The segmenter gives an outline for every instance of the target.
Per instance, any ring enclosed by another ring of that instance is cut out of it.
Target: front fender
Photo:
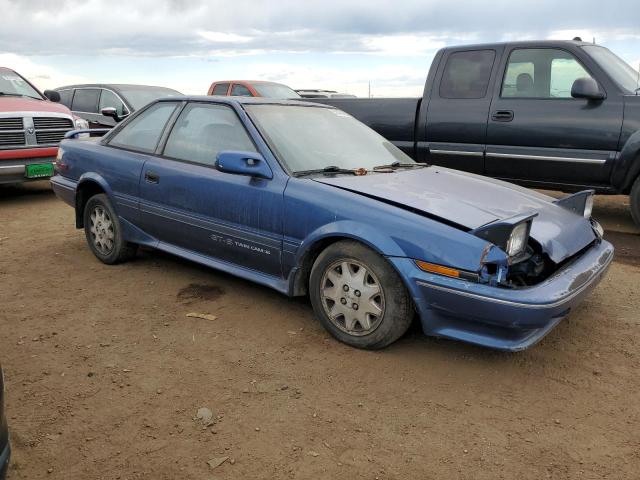
[[[361,242],[382,255],[389,256],[406,256],[405,252],[400,247],[392,238],[382,231],[371,226],[363,223],[351,220],[340,220],[320,227],[313,231],[304,239],[299,248],[296,256],[297,264],[304,258],[312,247],[319,242],[328,238],[334,238],[339,237],[352,239]]]
[[[632,134],[625,143],[622,149],[617,163],[612,173],[611,184],[621,192],[628,193],[634,181],[640,174],[640,130]]]

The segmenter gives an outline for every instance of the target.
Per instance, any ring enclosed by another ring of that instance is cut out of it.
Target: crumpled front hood
[[[532,224],[531,237],[537,241],[553,261],[557,263],[583,249],[597,238],[588,220],[552,203],[553,198],[509,183],[441,167],[434,166],[415,170],[404,170],[391,173],[380,173],[358,176],[317,177],[315,181],[423,212],[471,230],[498,220],[524,213],[538,213]]]

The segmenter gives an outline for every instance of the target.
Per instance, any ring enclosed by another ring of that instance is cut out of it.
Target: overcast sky
[[[369,80],[374,96],[420,96],[429,65],[436,50],[446,45],[520,39],[570,39],[575,36],[607,46],[637,68],[640,61],[640,0],[467,1],[455,0],[390,1],[358,0],[261,0],[0,0],[0,64],[21,72],[42,89],[78,82],[137,83],[167,86],[190,94],[205,94],[211,81],[234,78],[271,80],[285,83],[294,88],[328,88],[365,96]]]

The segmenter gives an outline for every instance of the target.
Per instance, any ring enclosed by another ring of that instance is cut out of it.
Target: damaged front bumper
[[[410,258],[388,258],[406,279],[420,317],[425,334],[456,339],[502,350],[516,351],[525,349],[537,342],[561,321],[599,282],[612,261],[614,252],[613,245],[601,240],[544,281],[534,286],[514,289],[501,288],[428,273],[417,268]]]

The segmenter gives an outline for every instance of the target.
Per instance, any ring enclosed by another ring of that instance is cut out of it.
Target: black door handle
[[[514,116],[514,112],[510,110],[498,110],[493,112],[491,116],[492,120],[496,121],[505,122],[509,122],[513,120]]]
[[[146,172],[145,173],[145,180],[147,183],[158,184],[160,178],[158,174],[148,171]]]

